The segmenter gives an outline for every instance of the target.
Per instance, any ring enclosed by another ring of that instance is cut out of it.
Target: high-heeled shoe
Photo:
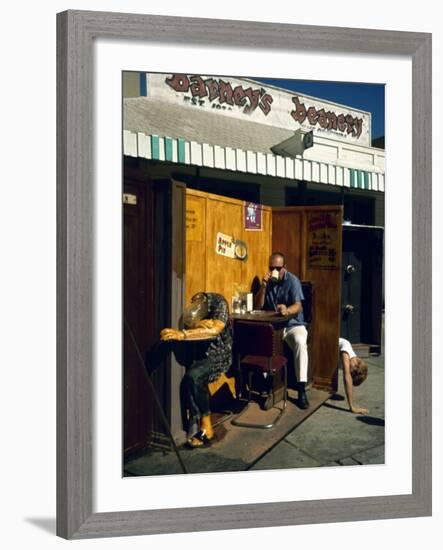
[[[192,448],[196,448],[206,446],[210,446],[213,438],[209,438],[205,432],[203,431],[199,431],[190,438],[187,441],[188,446]]]

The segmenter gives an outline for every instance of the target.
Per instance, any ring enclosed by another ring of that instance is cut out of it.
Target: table
[[[289,320],[297,316],[298,313],[289,314],[284,316],[279,313],[274,311],[260,310],[255,310],[242,314],[240,313],[236,314],[232,314],[231,317],[234,321],[239,321],[243,320],[248,321],[264,322],[274,324],[272,325],[285,324]]]
[[[233,321],[233,326],[234,348],[235,346],[235,327],[236,323],[241,323],[242,321],[271,324],[274,329],[274,347],[277,355],[284,355],[283,332],[288,320],[294,318],[299,314],[289,314],[285,316],[273,311],[255,310],[244,314],[232,314],[231,317]],[[253,354],[253,349],[251,349],[251,354]]]
[[[285,348],[283,340],[283,332],[289,320],[297,316],[297,313],[284,315],[274,311],[254,310],[254,311],[242,314],[232,314],[233,326],[233,353],[237,371],[239,375],[239,386],[240,394],[243,394],[243,381],[241,369],[241,357],[259,355],[265,352],[264,358],[269,358],[269,369],[271,369],[271,360],[268,355],[272,354],[272,362],[279,361],[280,368],[265,371],[270,376],[258,377],[254,384],[254,391],[264,399],[262,407],[267,411],[281,400],[276,396],[281,390],[284,403],[278,417],[270,424],[263,425],[254,423],[246,424],[240,422],[236,419],[233,423],[240,426],[270,428],[279,420],[286,407],[287,385],[287,370],[286,363],[282,363],[279,357],[285,357]],[[251,396],[252,372],[249,368],[248,399],[248,408]],[[263,326],[271,326],[271,330]],[[259,370],[263,369],[262,365]],[[265,374],[264,370],[260,371]]]

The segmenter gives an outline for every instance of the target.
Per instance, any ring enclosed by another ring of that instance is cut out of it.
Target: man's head
[[[353,386],[358,386],[366,380],[368,372],[368,366],[363,360],[358,357],[354,357],[350,363],[350,372],[353,382]]]
[[[279,279],[281,280],[284,276],[285,270],[286,272],[285,265],[285,257],[282,253],[278,252],[275,252],[270,256],[269,261],[269,271],[277,270],[279,273]]]
[[[209,312],[208,305],[208,298],[206,294],[201,292],[194,295],[191,299],[191,303],[184,309],[183,316],[183,322],[185,327],[191,329],[196,327],[201,320],[207,318]]]

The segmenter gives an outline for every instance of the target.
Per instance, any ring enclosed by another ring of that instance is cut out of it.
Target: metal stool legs
[[[252,371],[252,369],[249,369],[248,378],[248,399],[246,407],[242,411],[231,423],[236,426],[243,427],[263,429],[269,429],[274,427],[280,420],[282,416],[285,411],[287,404],[287,366],[285,363],[284,370],[284,392],[283,403],[282,408],[275,407],[275,393],[274,388],[272,383],[271,385],[272,389],[273,403],[273,407],[277,408],[279,412],[273,421],[269,423],[265,424],[254,423],[244,422],[239,419],[246,413],[249,408],[251,401]]]

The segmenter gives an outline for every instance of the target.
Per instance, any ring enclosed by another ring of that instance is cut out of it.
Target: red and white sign
[[[216,244],[216,252],[217,254],[231,258],[235,258],[235,244],[232,237],[228,235],[221,233],[217,233]]]

